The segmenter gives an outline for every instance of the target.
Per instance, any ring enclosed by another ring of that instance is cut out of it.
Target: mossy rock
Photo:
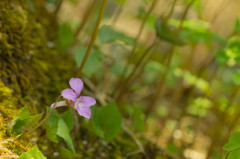
[[[47,11],[44,4],[46,0],[40,0],[33,2],[34,7],[34,11],[29,9],[25,0],[4,0],[0,2],[0,73],[0,118],[1,122],[0,135],[0,147],[4,145],[7,150],[15,155],[18,155],[27,149],[24,145],[29,145],[29,139],[24,138],[17,141],[21,146],[16,145],[16,143],[6,132],[8,122],[19,114],[19,110],[26,105],[33,115],[44,111],[46,106],[51,104],[61,91],[61,90],[67,86],[67,81],[73,74],[74,70],[73,59],[65,54],[60,54],[56,51],[55,47],[58,25],[55,19],[55,14]],[[25,150],[21,149],[25,147]]]

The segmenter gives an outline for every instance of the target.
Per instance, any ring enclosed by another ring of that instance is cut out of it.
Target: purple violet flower
[[[63,90],[61,93],[61,94],[65,99],[65,101],[63,101],[57,102],[55,108],[63,106],[67,106],[67,104],[71,106],[78,111],[79,115],[80,115],[89,119],[91,116],[91,111],[90,106],[94,105],[96,104],[96,100],[92,97],[86,96],[79,96],[83,88],[83,83],[81,79],[79,78],[71,78],[69,82],[69,84],[72,89],[68,88]],[[53,104],[50,106],[52,107],[55,105]]]

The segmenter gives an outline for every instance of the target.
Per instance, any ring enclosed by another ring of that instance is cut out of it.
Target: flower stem
[[[33,132],[40,126],[44,123],[46,119],[48,119],[51,114],[55,108],[57,103],[59,100],[61,96],[62,95],[58,96],[58,97],[55,102],[53,106],[49,112],[42,121],[37,124],[39,125],[36,125],[33,129],[29,131],[24,134],[25,136],[32,133]]]
[[[90,53],[94,43],[97,36],[97,34],[99,29],[100,23],[104,13],[108,0],[104,0],[101,7],[97,22],[93,33],[92,37],[88,46],[88,48],[85,55],[80,67],[76,75],[76,77],[80,76],[82,72],[84,66]]]

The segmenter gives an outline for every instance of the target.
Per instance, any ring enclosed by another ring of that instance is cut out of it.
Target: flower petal
[[[90,119],[91,115],[91,111],[89,107],[85,106],[77,106],[76,109],[78,111],[79,115],[80,115],[89,119]]]
[[[69,82],[69,83],[71,87],[76,93],[78,96],[79,96],[83,88],[83,83],[81,79],[79,78],[71,78]]]
[[[68,88],[69,89],[64,89],[61,93],[64,98],[71,100],[75,103],[76,101],[76,99],[78,96],[73,90]]]
[[[66,101],[59,101],[61,102],[57,102],[55,108],[63,106],[64,106],[68,105],[66,103]],[[52,109],[53,107],[55,103],[54,102],[51,106]]]
[[[79,107],[84,106],[89,107],[96,104],[96,100],[92,97],[86,96],[79,96],[81,97],[77,99],[77,103]]]

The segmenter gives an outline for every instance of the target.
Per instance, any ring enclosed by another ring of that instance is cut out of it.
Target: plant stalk
[[[123,83],[124,85],[125,80],[123,80],[126,74],[127,74],[127,70],[129,66],[133,56],[134,53],[135,55],[136,48],[141,35],[142,35],[142,33],[146,23],[149,16],[153,10],[157,2],[157,0],[154,0],[151,5],[140,26],[140,28],[136,37],[133,43],[133,46],[129,56],[127,60],[127,62],[124,68],[122,75],[117,83]],[[114,92],[118,92],[117,91],[122,85],[123,84],[119,84],[114,91]],[[121,82],[122,81],[124,82]]]
[[[116,97],[116,102],[120,101],[121,98],[128,85],[129,82],[134,75],[137,71],[137,70],[145,58],[148,54],[151,49],[156,45],[156,43],[155,41],[152,45],[147,48],[140,58],[136,64],[134,68],[130,74],[124,82],[120,90],[120,92],[117,98]]]
[[[174,56],[174,51],[175,47],[173,44],[170,49],[170,53],[168,58],[167,61],[166,67],[165,67],[166,69],[163,75],[162,74],[162,78],[158,84],[156,93],[155,94],[153,98],[150,102],[150,103],[147,108],[145,114],[146,112],[146,120],[147,118],[153,109],[155,107],[156,103],[161,95],[163,90],[163,86],[167,78],[170,68],[172,60],[173,54]],[[180,24],[178,28],[178,30],[181,30],[183,26],[183,23],[186,17],[188,12],[189,12],[189,10],[192,5],[196,0],[192,0],[187,6],[185,10],[184,11],[183,15],[181,19]]]
[[[75,41],[74,39],[73,45],[74,45],[79,34],[80,34],[89,18],[95,6],[95,4],[99,1],[93,0],[92,5],[91,3],[84,15],[84,17],[81,23],[78,28],[77,28],[75,33],[74,35]]]

